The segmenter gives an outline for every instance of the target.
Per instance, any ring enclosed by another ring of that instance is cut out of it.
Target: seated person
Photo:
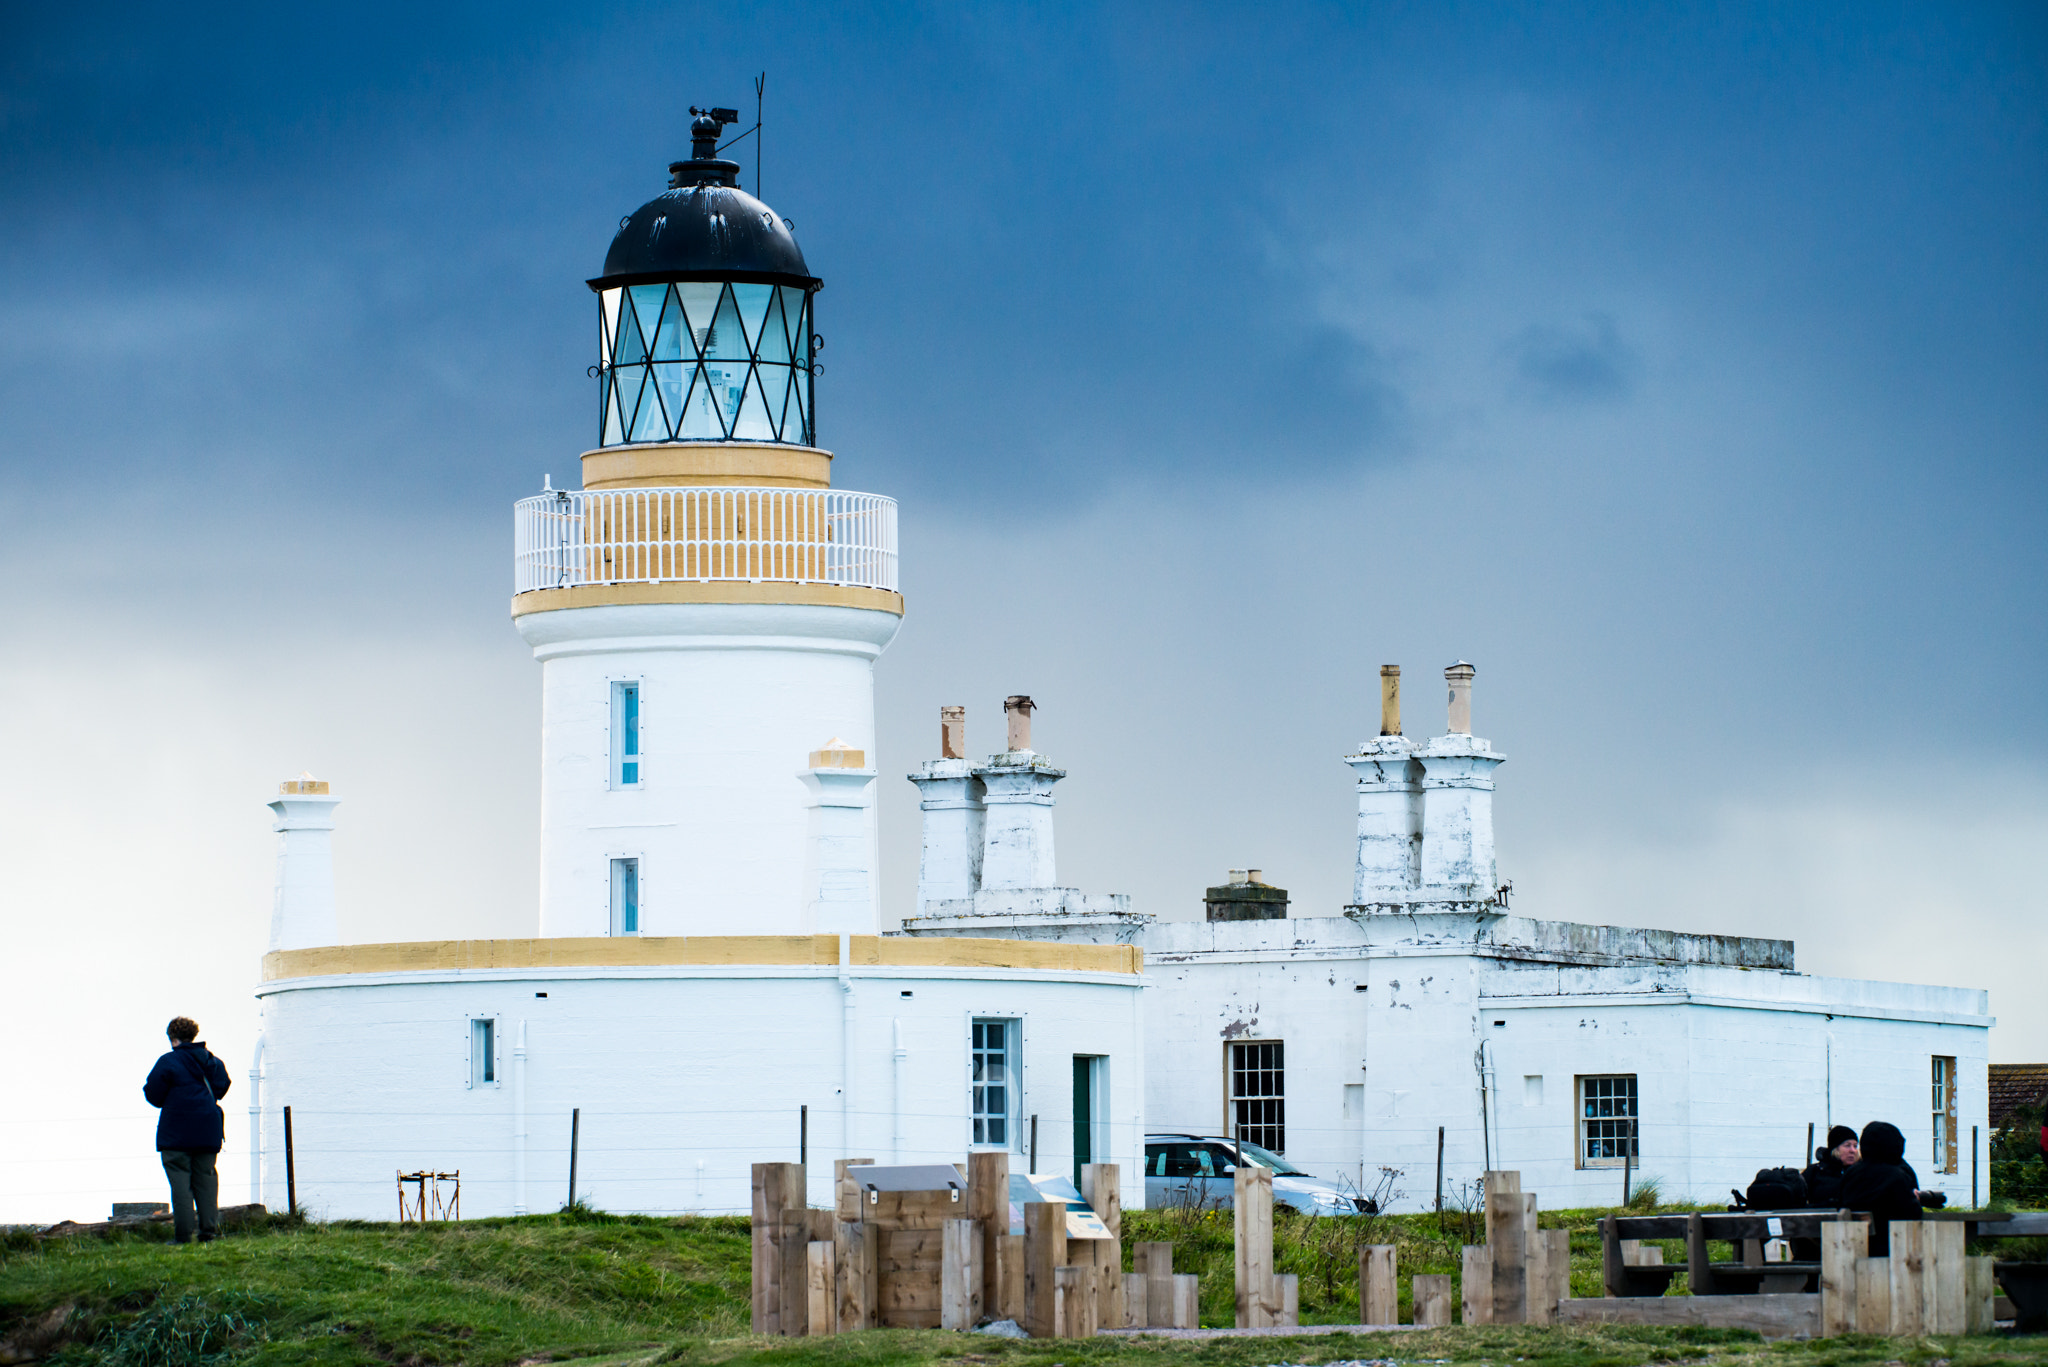
[[[1860,1138],[1858,1162],[1844,1170],[1839,1195],[1841,1207],[1872,1214],[1869,1257],[1889,1257],[1889,1223],[1894,1220],[1920,1220],[1922,1206],[1917,1174],[1904,1159],[1905,1138],[1896,1126],[1878,1120],[1866,1126]]]
[[[1807,1205],[1817,1208],[1839,1207],[1841,1186],[1846,1169],[1858,1162],[1860,1147],[1857,1132],[1848,1126],[1836,1125],[1827,1132],[1827,1146],[1816,1150],[1814,1162],[1803,1171],[1808,1195]]]

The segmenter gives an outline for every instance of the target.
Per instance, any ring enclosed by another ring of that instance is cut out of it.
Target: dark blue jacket
[[[224,1141],[224,1115],[216,1099],[227,1094],[232,1083],[225,1065],[208,1051],[203,1041],[177,1045],[158,1059],[144,1085],[145,1098],[161,1111],[155,1144],[158,1150],[184,1150],[219,1153]]]

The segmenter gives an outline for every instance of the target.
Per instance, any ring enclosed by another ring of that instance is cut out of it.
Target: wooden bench
[[[1822,1224],[1842,1220],[1868,1221],[1869,1216],[1834,1208],[1771,1212],[1701,1212],[1656,1216],[1610,1216],[1603,1219],[1604,1285],[1609,1297],[1662,1296],[1678,1273],[1684,1272],[1694,1295],[1799,1294],[1816,1289],[1821,1268],[1818,1262],[1765,1263],[1762,1256],[1764,1242],[1771,1239],[1819,1239]],[[1623,1240],[1684,1239],[1688,1257],[1683,1265],[1645,1265],[1628,1263],[1623,1255]],[[1732,1242],[1742,1253],[1739,1261],[1713,1262],[1708,1253],[1709,1240]]]

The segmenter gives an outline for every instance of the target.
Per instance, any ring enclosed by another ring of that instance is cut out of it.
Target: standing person
[[[156,1061],[143,1087],[145,1098],[160,1111],[156,1142],[172,1193],[175,1242],[189,1244],[196,1234],[201,1243],[218,1238],[218,1180],[215,1161],[224,1141],[224,1115],[217,1101],[230,1090],[231,1080],[226,1067],[197,1038],[200,1029],[192,1019],[180,1015],[169,1022],[166,1033],[173,1047]]]
[[[1860,1154],[1860,1142],[1856,1131],[1848,1126],[1837,1125],[1828,1130],[1826,1146],[1815,1151],[1815,1162],[1805,1169],[1803,1175],[1808,1190],[1808,1205],[1816,1208],[1839,1207],[1841,1188],[1846,1170],[1857,1162]]]
[[[1889,1223],[1894,1220],[1919,1220],[1922,1208],[1917,1173],[1904,1159],[1905,1139],[1898,1127],[1878,1120],[1867,1125],[1860,1138],[1858,1161],[1844,1172],[1840,1192],[1841,1206],[1854,1211],[1868,1212],[1873,1216],[1868,1257],[1886,1257],[1889,1253]]]

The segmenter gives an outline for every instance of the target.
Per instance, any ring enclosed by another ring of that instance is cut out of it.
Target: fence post
[[[569,1160],[568,1195],[567,1207],[572,1210],[576,1203],[576,1183],[580,1125],[580,1108],[572,1108],[572,1125],[571,1144]]]
[[[288,1214],[296,1214],[295,1175],[293,1138],[292,1107],[286,1104],[283,1108],[284,1139],[287,1183]]]

